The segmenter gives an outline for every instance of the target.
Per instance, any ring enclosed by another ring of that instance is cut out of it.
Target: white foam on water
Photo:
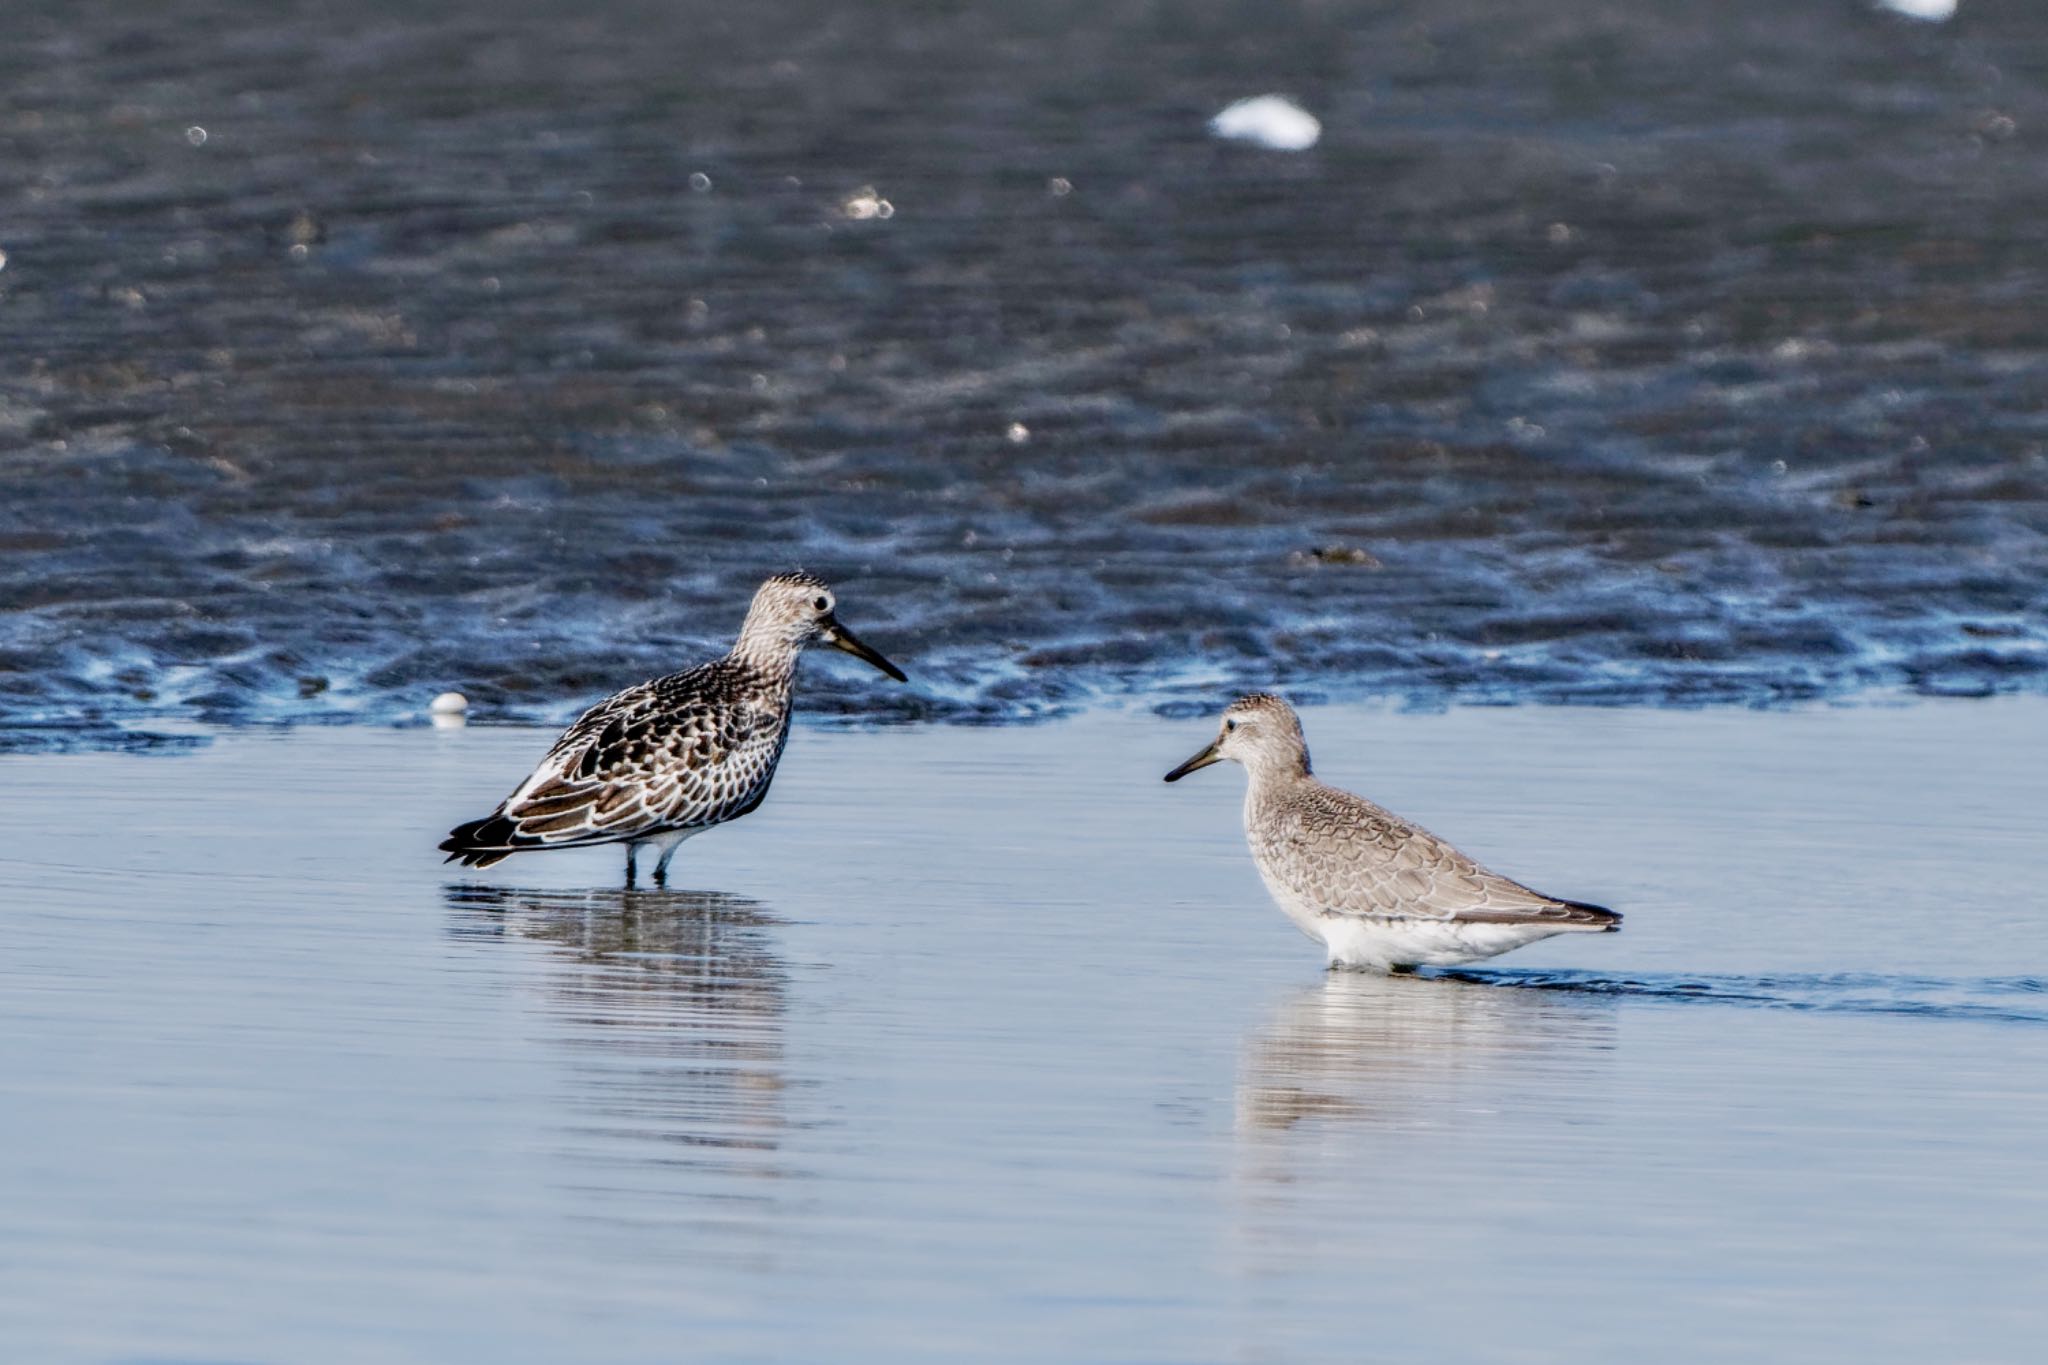
[[[1273,150],[1297,151],[1309,149],[1319,141],[1322,129],[1320,121],[1287,97],[1275,93],[1238,100],[1209,120],[1209,129],[1216,136],[1229,140],[1248,142]]]
[[[857,221],[886,220],[894,216],[895,206],[887,199],[881,196],[873,186],[864,186],[841,203],[841,212],[846,218]]]
[[[1945,22],[1954,16],[1958,7],[1958,0],[1877,0],[1878,7],[1900,15],[1929,22]]]

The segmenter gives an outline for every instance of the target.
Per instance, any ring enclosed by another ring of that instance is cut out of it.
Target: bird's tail
[[[1554,932],[1613,932],[1619,930],[1622,918],[1620,914],[1599,905],[1543,897],[1536,905],[1462,911],[1455,918],[1470,923],[1484,923],[1551,926]]]
[[[1566,920],[1573,928],[1596,932],[1616,932],[1620,929],[1623,917],[1620,913],[1595,904],[1570,901],[1558,902],[1567,913]]]
[[[504,859],[519,849],[510,841],[517,828],[514,823],[500,815],[495,815],[458,825],[438,847],[449,854],[448,862],[460,861],[467,867],[486,868]]]

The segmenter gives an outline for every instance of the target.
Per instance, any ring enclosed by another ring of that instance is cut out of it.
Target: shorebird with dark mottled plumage
[[[1313,776],[1300,719],[1285,701],[1268,693],[1242,696],[1225,710],[1217,740],[1164,777],[1169,782],[1226,758],[1245,766],[1249,779],[1243,822],[1253,859],[1271,895],[1299,929],[1327,947],[1330,966],[1401,972],[1425,965],[1450,965],[1488,958],[1560,933],[1617,931],[1622,916],[1603,907],[1546,896],[1485,868],[1431,833],[1352,793],[1329,786]]]
[[[772,576],[757,590],[733,649],[722,659],[620,691],[589,710],[558,739],[532,774],[488,816],[456,827],[439,847],[468,866],[486,867],[524,850],[625,843],[627,886],[634,884],[639,849],[659,848],[654,881],[665,885],[669,862],[683,840],[753,811],[766,796],[787,738],[798,654],[812,642],[826,643],[860,658],[899,682],[907,680],[901,671],[836,620],[834,592],[820,578],[800,572]]]

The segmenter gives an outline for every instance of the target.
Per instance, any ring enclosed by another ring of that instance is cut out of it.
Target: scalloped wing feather
[[[753,809],[765,795],[786,737],[788,712],[763,691],[741,699],[733,695],[742,679],[725,676],[730,667],[723,661],[624,690],[594,706],[563,732],[530,776],[485,820],[474,822],[449,841],[472,853],[632,841],[675,830],[717,824]]]
[[[1442,839],[1363,798],[1310,779],[1254,819],[1250,830],[1255,852],[1268,871],[1302,899],[1327,913],[1373,918],[1411,918],[1478,923],[1546,923],[1610,928],[1621,917],[1600,907],[1548,897],[1484,867]]]

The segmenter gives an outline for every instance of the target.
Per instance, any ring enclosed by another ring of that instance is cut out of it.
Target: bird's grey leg
[[[665,887],[667,883],[667,872],[669,864],[676,851],[680,847],[681,839],[669,845],[663,852],[656,866],[654,877],[656,885]]]
[[[630,890],[636,886],[637,876],[636,860],[638,847],[636,843],[628,842],[627,847],[625,879],[625,887]]]

